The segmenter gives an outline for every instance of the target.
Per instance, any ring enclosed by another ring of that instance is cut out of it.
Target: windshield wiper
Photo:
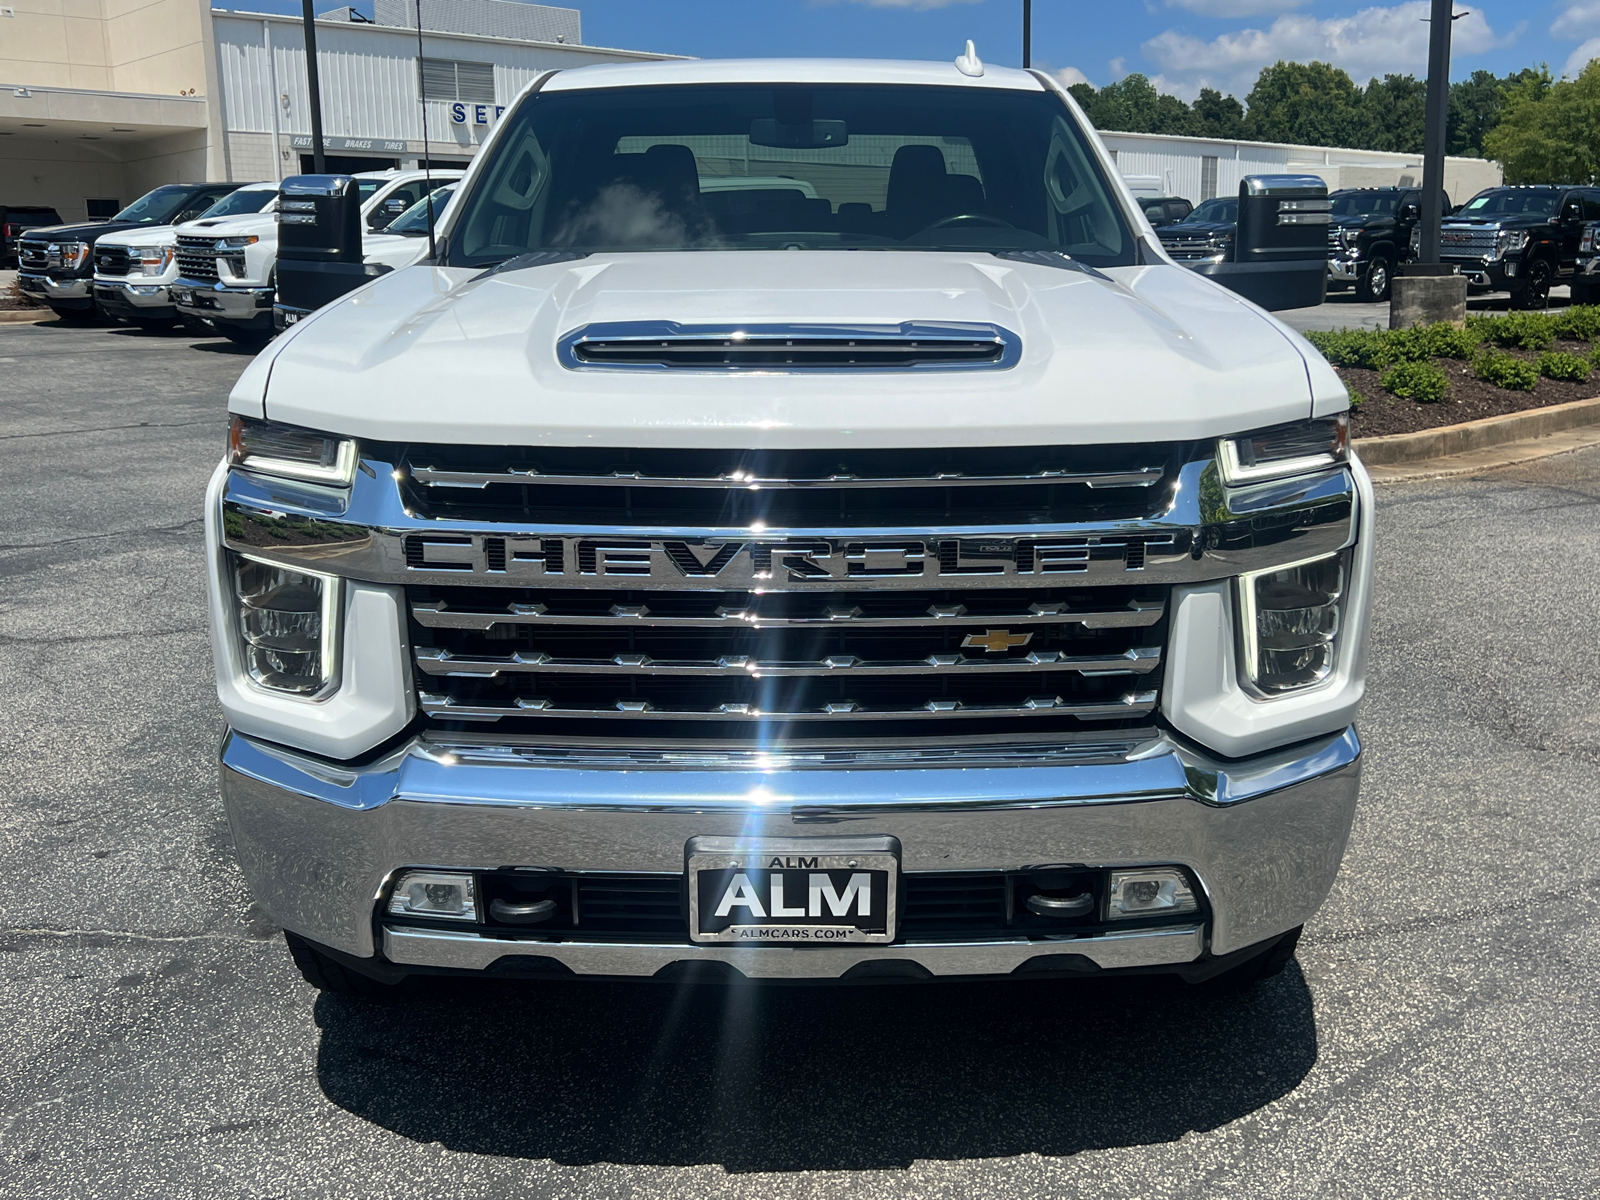
[[[490,267],[473,279],[480,280],[499,273],[564,262],[580,260],[589,256],[589,252],[582,252],[566,250],[542,250],[514,256]]]

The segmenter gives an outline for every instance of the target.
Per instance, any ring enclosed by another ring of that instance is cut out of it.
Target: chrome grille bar
[[[1160,647],[1135,647],[1120,653],[1101,656],[1072,655],[1059,651],[1031,652],[1025,655],[992,660],[956,654],[934,654],[912,661],[871,661],[840,654],[815,662],[764,662],[747,655],[724,655],[713,661],[658,660],[644,654],[619,654],[608,660],[562,658],[539,652],[516,651],[506,655],[460,655],[436,648],[417,647],[414,652],[418,667],[427,675],[493,678],[503,673],[547,673],[638,676],[727,676],[739,678],[816,677],[841,674],[902,676],[923,675],[965,675],[1064,671],[1099,675],[1148,673],[1160,665]]]
[[[867,477],[840,475],[816,478],[765,478],[737,470],[715,477],[670,477],[623,471],[592,475],[546,474],[533,469],[474,472],[442,470],[420,466],[411,468],[411,477],[425,486],[482,489],[495,484],[567,486],[592,486],[764,490],[948,487],[990,487],[1014,485],[1077,484],[1095,488],[1126,487],[1151,487],[1163,479],[1163,467],[1148,467],[1130,471],[1092,473],[1046,470],[1022,474],[972,475],[957,472],[907,477]]]
[[[505,705],[462,703],[447,695],[425,692],[418,698],[423,713],[449,720],[497,720],[515,715],[594,720],[755,721],[917,720],[935,718],[1014,718],[1069,715],[1080,718],[1121,719],[1148,714],[1156,708],[1156,691],[1129,692],[1110,702],[1074,702],[1052,695],[1031,696],[1014,705],[967,705],[958,700],[935,699],[915,708],[869,709],[850,701],[832,703],[815,710],[767,711],[745,704],[724,704],[713,710],[662,709],[645,700],[617,700],[614,707],[559,707],[546,700],[522,698]]]
[[[719,608],[714,615],[684,616],[652,612],[646,605],[613,605],[608,613],[594,615],[551,613],[543,603],[524,604],[513,602],[498,611],[469,611],[453,608],[446,601],[416,601],[410,606],[414,617],[423,627],[470,630],[485,632],[497,625],[642,626],[670,628],[805,628],[809,627],[892,628],[973,625],[1077,624],[1088,630],[1150,626],[1160,621],[1166,607],[1159,601],[1132,600],[1120,608],[1076,611],[1059,602],[1034,603],[1024,611],[998,614],[970,613],[962,604],[930,605],[925,614],[905,616],[867,616],[851,603],[833,604],[816,616],[767,616],[752,608]]]

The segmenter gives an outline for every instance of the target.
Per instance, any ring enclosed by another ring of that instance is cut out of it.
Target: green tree
[[[1345,72],[1324,62],[1292,63],[1281,61],[1262,70],[1246,100],[1247,110],[1243,123],[1243,135],[1254,140],[1329,146],[1353,146],[1363,130],[1362,93]]]
[[[1475,71],[1469,78],[1453,83],[1450,88],[1446,153],[1463,156],[1482,157],[1484,153],[1484,137],[1501,119],[1508,92],[1521,92],[1527,89],[1542,95],[1553,82],[1547,68],[1523,68],[1502,78],[1484,70]]]
[[[1159,93],[1144,74],[1133,73],[1098,90],[1087,108],[1090,119],[1097,129],[1140,133],[1185,134],[1194,131],[1194,114],[1187,104],[1176,97]]]
[[[1425,131],[1427,84],[1410,75],[1387,74],[1382,81],[1371,79],[1361,97],[1361,129],[1357,141],[1351,144],[1354,148],[1411,153],[1422,153]]]
[[[1576,80],[1551,82],[1547,71],[1529,76],[1504,89],[1504,106],[1501,118],[1484,136],[1485,154],[1503,164],[1507,183],[1586,183],[1600,178],[1600,59],[1589,63]]]
[[[1086,81],[1070,85],[1066,90],[1086,113],[1091,109],[1096,95],[1096,89]]]
[[[1201,136],[1232,140],[1241,137],[1245,110],[1241,102],[1231,95],[1225,96],[1212,88],[1202,88],[1192,107],[1195,119],[1195,132]]]

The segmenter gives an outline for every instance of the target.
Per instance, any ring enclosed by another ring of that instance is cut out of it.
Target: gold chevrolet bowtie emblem
[[[961,642],[964,648],[981,648],[990,653],[1002,653],[1013,648],[1025,645],[1031,640],[1031,632],[1013,634],[1008,630],[988,629],[982,635],[974,634],[969,635]]]

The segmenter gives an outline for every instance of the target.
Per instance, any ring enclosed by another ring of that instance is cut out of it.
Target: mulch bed
[[[1364,403],[1351,411],[1351,436],[1357,438],[1406,433],[1600,396],[1600,368],[1587,382],[1577,383],[1541,378],[1533,391],[1505,390],[1474,377],[1469,361],[1437,359],[1436,363],[1447,373],[1451,387],[1450,399],[1440,403],[1422,404],[1393,396],[1378,385],[1379,371],[1356,368],[1335,368],[1342,379],[1364,397]],[[1586,355],[1594,348],[1587,342],[1557,342],[1551,349]],[[1512,350],[1512,354],[1532,360],[1538,355]]]

